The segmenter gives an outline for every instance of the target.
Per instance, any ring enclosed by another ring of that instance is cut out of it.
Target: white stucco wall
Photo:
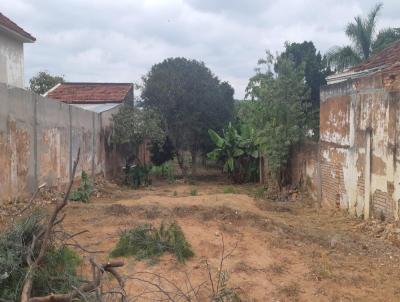
[[[0,82],[6,83],[10,85],[22,88],[24,87],[24,59],[23,42],[16,39],[7,33],[0,31]]]

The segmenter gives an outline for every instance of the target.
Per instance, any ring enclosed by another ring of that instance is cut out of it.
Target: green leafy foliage
[[[173,164],[172,162],[166,162],[159,166],[153,166],[151,171],[151,175],[152,174],[159,177],[164,177],[168,182],[169,183],[174,183],[175,179],[175,174]]]
[[[307,126],[313,133],[312,139],[317,140],[319,139],[319,119],[320,97],[320,88],[326,84],[326,77],[332,73],[327,61],[326,55],[323,58],[318,50],[318,53],[312,41],[305,41],[301,43],[293,43],[285,42],[285,49],[278,57],[274,67],[276,73],[279,69],[279,65],[281,61],[289,60],[293,63],[293,67],[301,73],[304,73],[304,78],[307,86],[310,92],[309,98],[304,100],[312,106],[307,106],[306,115]]]
[[[345,33],[351,41],[352,45],[345,46],[341,47],[335,46],[328,52],[327,56],[329,64],[338,71],[342,71],[359,63],[368,59],[371,55],[380,51],[386,47],[391,43],[400,39],[400,32],[398,28],[390,28],[382,29],[376,36],[376,19],[383,6],[383,3],[379,3],[374,6],[366,17],[356,16],[353,22],[348,23]]]
[[[400,40],[400,28],[385,28],[387,29],[380,30],[376,37],[377,38],[373,41],[372,48],[372,52],[373,54],[377,53],[381,51],[392,43]]]
[[[282,181],[283,173],[287,164],[291,147],[302,140],[308,133],[310,129],[307,118],[307,113],[310,106],[309,99],[309,89],[304,80],[304,72],[299,68],[295,68],[292,60],[284,58],[280,58],[278,62],[268,51],[266,59],[259,60],[259,67],[255,76],[250,79],[247,89],[247,100],[243,110],[239,110],[239,118],[242,122],[254,129],[256,138],[255,143],[267,157],[268,161],[268,167],[271,174],[279,183]],[[272,66],[275,66],[275,73],[272,72]]]
[[[32,215],[15,223],[0,236],[0,299],[8,301],[19,301],[23,282],[26,276],[27,268],[26,260],[34,237],[44,230],[44,214],[35,211]],[[64,293],[70,290],[72,286],[79,286],[79,280],[76,274],[76,269],[80,263],[80,259],[74,251],[62,246],[51,245],[44,257],[44,261],[40,268],[33,277],[33,282],[32,293],[34,296],[48,294],[53,292]],[[33,254],[34,258],[40,252],[36,249]]]
[[[174,159],[175,153],[173,145],[171,141],[167,136],[166,138],[162,145],[161,145],[157,143],[153,143],[150,149],[151,156],[150,158],[152,163],[157,166],[161,166],[165,163],[169,161]]]
[[[85,203],[89,201],[90,197],[93,192],[93,187],[90,181],[88,174],[84,171],[82,171],[81,176],[81,183],[79,187],[74,191],[70,194],[69,199],[73,201],[80,201]]]
[[[143,186],[147,186],[151,184],[150,175],[150,174],[152,170],[152,165],[142,164],[144,165],[127,165],[124,167],[125,179],[125,184],[131,186],[135,188],[137,188],[143,185]]]
[[[211,129],[209,129],[209,134],[216,147],[214,150],[207,154],[210,159],[222,162],[224,171],[228,173],[235,182],[240,182],[253,181],[257,178],[258,170],[258,160],[259,154],[256,142],[255,130],[246,125],[242,125],[240,132],[230,123],[223,131],[223,137]]]
[[[158,229],[149,224],[140,225],[130,230],[123,232],[117,245],[111,253],[111,257],[128,256],[134,256],[138,259],[156,259],[166,252],[173,253],[179,262],[183,262],[194,255],[194,254],[190,245],[187,241],[181,228],[176,222],[169,224],[162,223]]]
[[[30,88],[30,90],[38,94],[44,94],[56,85],[65,81],[63,76],[54,76],[50,75],[47,71],[41,71],[39,72],[29,80]]]
[[[165,140],[165,133],[162,128],[160,115],[155,109],[135,107],[128,105],[120,106],[118,113],[112,116],[113,128],[113,132],[110,140],[118,147],[119,153],[125,155],[125,166],[132,165],[135,161],[138,165],[142,165],[137,156],[139,153],[139,147],[143,144],[162,144]]]
[[[35,274],[34,279],[34,295],[37,296],[45,295],[56,292],[59,293],[65,293],[70,291],[73,286],[79,286],[80,282],[78,277],[76,274],[77,269],[81,263],[81,260],[75,251],[63,246],[61,247],[54,247],[50,248],[45,257],[44,262],[44,266],[39,269]]]
[[[185,178],[188,169],[183,157],[183,152],[190,151],[194,159],[198,152],[206,152],[210,150],[211,142],[207,133],[208,128],[219,130],[231,119],[233,111],[233,89],[227,82],[222,82],[201,62],[180,58],[169,58],[158,64],[154,65],[144,79],[142,94],[143,103],[146,108],[156,108],[160,113],[169,137],[175,150],[178,162]]]

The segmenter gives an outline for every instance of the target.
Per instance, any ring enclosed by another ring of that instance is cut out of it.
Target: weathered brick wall
[[[397,163],[400,158],[398,142],[400,138],[399,126],[400,76],[397,70],[395,73],[377,72],[361,79],[351,80],[327,86],[321,90],[320,131],[320,157],[322,192],[322,202],[331,205],[339,205],[357,215],[384,216],[388,218],[398,218],[398,202],[400,198],[400,170]]]
[[[81,155],[77,173],[78,176],[83,169],[92,175],[106,171],[106,159],[110,150],[106,148],[109,140],[106,134],[109,123],[102,115],[48,99],[22,89],[0,84],[0,201],[12,198],[23,197],[33,192],[37,186],[44,182],[51,186],[60,186],[68,182],[72,167],[72,162],[76,155],[78,148],[81,147]],[[110,166],[118,162],[107,161]],[[109,118],[112,112],[104,114]]]
[[[302,186],[306,188],[314,199],[318,198],[318,155],[318,144],[314,142],[308,141],[294,147],[291,151],[289,170],[291,184],[297,186]]]

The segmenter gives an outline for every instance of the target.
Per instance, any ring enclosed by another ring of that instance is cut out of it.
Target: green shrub
[[[224,192],[226,194],[232,194],[236,193],[235,188],[231,186],[227,186],[229,187],[224,187],[223,193]]]
[[[175,181],[175,175],[173,167],[171,163],[172,162],[166,162],[161,165],[152,167],[151,173],[156,176],[165,178],[168,182],[169,183],[174,183]]]
[[[15,223],[0,236],[0,300],[13,301],[18,301],[20,296],[23,283],[28,268],[26,261],[28,253],[30,247],[34,236],[36,236],[43,230],[44,226],[43,215],[39,212],[35,212],[27,218]],[[79,281],[76,274],[76,269],[80,262],[79,257],[71,250],[65,247],[57,247],[53,245],[49,247],[40,269],[36,271],[33,280],[32,295],[45,295],[53,292],[62,293],[69,291],[71,287],[79,285]],[[33,258],[38,255],[38,247],[33,254]]]
[[[190,195],[193,196],[197,196],[198,194],[198,190],[196,188],[192,188],[190,192]]]
[[[152,170],[152,165],[148,164],[140,165],[136,165],[130,166],[132,165],[127,164],[124,169],[125,177],[125,184],[137,188],[143,185],[147,186],[151,184],[150,177],[149,177]]]
[[[64,246],[60,247],[51,247],[44,258],[44,266],[39,269],[35,274],[33,283],[34,285],[33,295],[36,296],[46,295],[53,292],[64,293],[71,291],[73,287],[79,286],[80,282],[76,273],[78,267],[81,263],[81,260],[75,251]]]
[[[183,262],[194,255],[194,254],[190,245],[187,241],[182,230],[178,224],[175,222],[168,225],[162,223],[158,229],[154,228],[151,224],[145,224],[138,226],[133,229],[126,231],[121,235],[120,239],[115,248],[111,253],[111,257],[126,256],[134,256],[138,259],[156,259],[164,253],[167,252],[173,253],[179,262]]]
[[[78,201],[85,202],[85,203],[89,201],[90,196],[93,192],[93,187],[89,179],[89,178],[88,174],[84,171],[82,171],[81,176],[81,183],[79,187],[73,192],[70,194],[69,199],[73,201]]]

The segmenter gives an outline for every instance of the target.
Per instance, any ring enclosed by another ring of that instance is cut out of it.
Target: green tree
[[[380,3],[373,8],[365,18],[358,16],[354,18],[354,22],[350,22],[346,27],[345,33],[352,42],[351,46],[338,47],[338,46],[331,49],[328,54],[328,58],[331,65],[335,68],[340,71],[357,64],[369,58],[372,52],[372,47],[374,43],[376,27],[376,19],[384,4]]]
[[[326,76],[330,74],[331,72],[327,64],[327,60],[317,51],[312,41],[305,41],[301,43],[292,43],[286,42],[284,52],[279,55],[277,64],[284,59],[288,59],[292,61],[295,68],[304,71],[305,80],[307,85],[310,89],[310,99],[309,101],[312,105],[313,109],[319,109],[320,97],[320,87],[326,84]],[[275,65],[275,72],[280,68]]]
[[[161,125],[161,118],[157,111],[150,108],[145,108],[133,107],[129,105],[122,105],[119,110],[118,113],[112,116],[113,127],[112,142],[118,146],[123,151],[126,156],[126,163],[128,164],[136,158],[140,145],[147,143],[163,143],[165,139],[165,133]]]
[[[257,131],[257,142],[263,152],[267,157],[269,170],[279,186],[284,182],[285,170],[289,158],[290,148],[304,138],[310,129],[307,122],[307,111],[311,105],[306,101],[310,99],[309,89],[304,80],[304,73],[301,69],[295,68],[291,59],[281,58],[278,65],[277,60],[267,51],[267,58],[259,61],[259,67],[255,76],[250,79],[247,89],[248,104],[239,110],[239,118]],[[272,66],[276,67],[275,72],[272,72]]]
[[[56,85],[65,81],[63,76],[54,76],[50,74],[46,71],[40,71],[34,76],[29,80],[29,88],[34,92],[41,95],[45,93],[55,86]]]
[[[208,128],[219,131],[231,119],[233,111],[233,89],[227,82],[222,82],[201,62],[180,58],[169,58],[160,63],[153,66],[149,72],[143,79],[142,99],[145,107],[156,108],[161,114],[167,134],[173,145],[183,176],[187,176],[188,170],[184,160],[184,151],[190,151],[192,158],[193,174],[195,171],[197,154],[210,147],[210,139],[207,133]]]
[[[382,30],[378,33],[376,38],[373,43],[372,48],[372,53],[374,54],[381,51],[392,43],[400,40],[400,28],[387,28]]]

